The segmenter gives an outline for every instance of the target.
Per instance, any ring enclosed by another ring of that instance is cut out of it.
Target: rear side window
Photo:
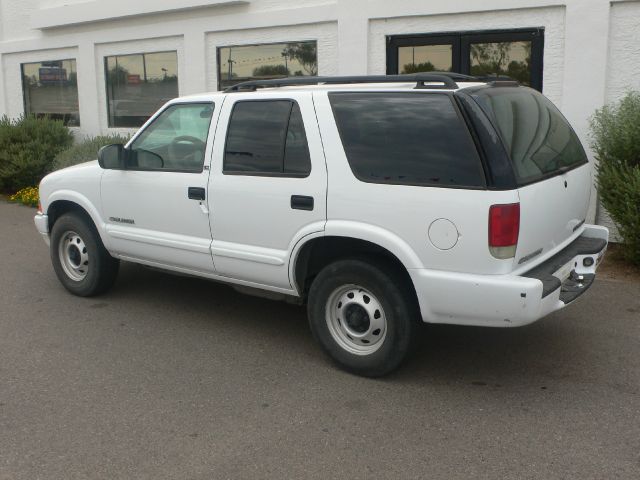
[[[553,104],[539,92],[525,87],[490,87],[479,90],[472,95],[496,128],[513,163],[518,185],[524,185],[551,176],[565,169],[569,169],[587,163],[587,157],[577,136],[567,121]]]
[[[235,104],[231,116],[228,129],[224,158],[223,171],[227,173],[254,175],[306,176],[310,173],[311,165],[308,146],[300,109],[297,103],[289,100],[275,100],[271,101],[241,101]]]
[[[329,98],[348,161],[355,176],[364,182],[408,185],[484,187],[485,183],[481,163],[471,136],[466,125],[459,115],[449,95],[434,93],[330,93]]]

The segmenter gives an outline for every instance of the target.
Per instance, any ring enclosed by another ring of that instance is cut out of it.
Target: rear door
[[[310,93],[292,92],[261,92],[259,96],[255,93],[234,93],[227,96],[222,110],[214,148],[209,189],[209,209],[211,213],[212,251],[217,274],[252,283],[288,290],[292,289],[288,269],[289,258],[296,243],[306,235],[324,230],[326,219],[326,167],[312,99]]]
[[[557,108],[545,97],[536,91],[525,87],[485,87],[472,94],[495,126],[512,161],[520,200],[520,229],[514,268],[520,269],[530,263],[536,263],[577,235],[586,217],[591,191],[591,166],[576,134]]]

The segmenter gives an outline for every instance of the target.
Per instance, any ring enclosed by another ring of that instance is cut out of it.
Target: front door
[[[209,203],[213,241],[212,250],[217,274],[256,284],[287,290],[292,288],[288,267],[292,251],[298,241],[306,235],[324,231],[326,220],[326,166],[312,99],[310,93],[282,92],[261,92],[259,101],[254,93],[236,93],[227,96],[221,113],[212,162]]]
[[[211,236],[206,198],[206,190],[209,174],[208,166],[213,139],[209,132],[213,131],[219,108],[211,102],[171,104],[155,117],[134,139],[127,148],[127,161],[124,170],[105,170],[101,183],[102,208],[111,250],[122,257],[155,265],[190,271],[213,272],[214,268],[210,252]]]

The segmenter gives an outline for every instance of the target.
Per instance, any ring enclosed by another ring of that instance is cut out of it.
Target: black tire
[[[312,333],[323,349],[337,364],[349,372],[368,377],[377,377],[385,375],[399,367],[412,349],[419,324],[419,310],[413,289],[408,279],[394,265],[381,262],[356,259],[345,259],[329,264],[316,276],[310,288],[308,300],[308,315]],[[371,333],[359,332],[376,342],[375,346],[361,345],[365,349],[378,348],[374,351],[354,353],[353,349],[360,348],[349,334],[355,332],[350,328],[351,318],[360,319],[360,324],[355,326],[360,330],[373,327],[370,312],[362,316],[357,310],[363,311],[374,302],[383,308],[382,317],[386,319],[383,338],[375,340]],[[356,292],[355,307],[344,297],[339,296],[343,290],[348,297],[352,292]],[[341,298],[347,302],[345,308],[351,308],[353,315],[349,316],[342,308]],[[327,316],[327,308],[331,309],[335,308],[336,316]],[[362,309],[358,303],[358,298],[367,303]],[[370,296],[375,297],[366,302]],[[371,295],[365,295],[369,291]]]
[[[112,286],[116,279],[119,267],[119,260],[112,258],[105,248],[93,223],[86,216],[76,212],[71,212],[63,215],[55,222],[51,232],[50,254],[54,270],[59,280],[68,291],[75,295],[85,297],[93,296],[107,291]],[[81,268],[86,261],[86,268]],[[63,248],[60,243],[64,242]]]

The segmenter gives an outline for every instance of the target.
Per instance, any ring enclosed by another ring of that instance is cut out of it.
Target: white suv
[[[300,78],[245,82],[222,92],[184,97],[166,103],[125,146],[112,144],[99,151],[99,160],[51,173],[40,184],[41,206],[34,223],[49,245],[54,269],[65,288],[79,296],[95,295],[112,287],[120,259],[230,283],[245,290],[267,292],[306,303],[312,332],[325,351],[344,368],[361,375],[380,376],[397,367],[406,356],[421,322],[503,327],[523,326],[567,305],[590,286],[608,240],[607,228],[585,224],[593,170],[575,133],[554,105],[537,91],[506,81],[486,82],[456,74],[421,74],[405,76]]]

